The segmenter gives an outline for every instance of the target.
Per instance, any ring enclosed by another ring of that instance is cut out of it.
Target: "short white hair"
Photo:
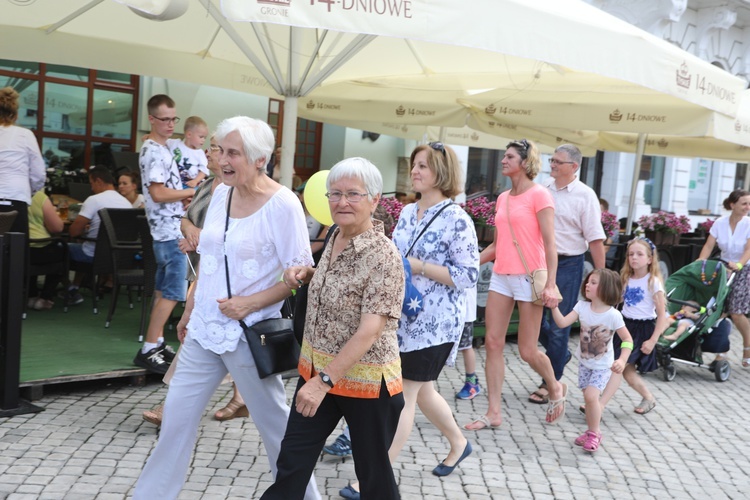
[[[365,158],[357,157],[353,157],[342,160],[332,167],[327,178],[326,185],[327,190],[330,190],[331,185],[345,178],[353,178],[362,182],[369,196],[370,201],[375,196],[382,194],[383,181],[382,176],[378,168],[371,162]]]
[[[250,163],[254,163],[261,158],[265,158],[267,165],[275,146],[275,141],[272,129],[266,122],[245,116],[237,116],[235,117],[226,119],[220,122],[214,135],[218,142],[223,141],[226,136],[235,131],[239,133],[242,142],[245,155]]]

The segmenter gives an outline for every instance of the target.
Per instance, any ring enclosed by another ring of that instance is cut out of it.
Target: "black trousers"
[[[58,263],[63,261],[65,254],[62,246],[59,242],[54,242],[40,248],[30,247],[30,263],[37,265]],[[29,297],[35,297],[38,295],[42,298],[48,300],[54,300],[54,298],[57,286],[63,278],[62,274],[46,274],[43,289],[39,292],[36,276],[30,276],[29,283]]]
[[[316,463],[327,438],[336,428],[342,415],[349,426],[356,475],[360,483],[361,499],[366,500],[398,500],[400,496],[388,455],[388,451],[393,440],[404,403],[403,393],[391,397],[383,380],[379,399],[365,399],[328,395],[323,400],[314,417],[305,417],[296,411],[294,403],[299,390],[306,382],[301,376],[291,406],[291,410],[277,465],[278,470],[275,483],[260,497],[265,500],[289,500],[302,499]]]

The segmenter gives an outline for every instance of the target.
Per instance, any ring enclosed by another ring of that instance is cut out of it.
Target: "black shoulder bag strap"
[[[403,257],[408,257],[410,253],[419,239],[424,233],[427,229],[438,216],[441,212],[453,204],[452,200],[451,202],[445,205],[439,210],[437,212],[423,228],[418,235],[414,240],[411,245],[409,249]]]

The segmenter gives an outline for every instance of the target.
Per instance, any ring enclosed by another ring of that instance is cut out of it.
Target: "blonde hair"
[[[625,288],[629,279],[634,275],[634,271],[630,266],[628,257],[628,253],[631,246],[636,243],[641,245],[647,250],[647,254],[651,259],[651,263],[648,267],[648,272],[650,275],[648,283],[650,289],[656,279],[663,283],[663,279],[659,263],[658,253],[653,243],[649,240],[645,238],[634,238],[628,242],[626,253],[625,262],[621,271],[621,277],[623,288]]]
[[[540,170],[541,163],[539,150],[535,143],[526,139],[522,139],[518,141],[511,141],[506,147],[506,149],[513,148],[525,163],[525,172],[527,177],[532,180],[537,176]]]
[[[422,151],[427,151],[427,164],[429,169],[435,174],[436,180],[435,187],[440,190],[443,195],[447,197],[452,198],[463,192],[463,184],[462,173],[457,155],[453,149],[448,146],[441,143],[434,142],[428,144],[420,145],[415,148],[410,157],[410,167],[413,168],[415,156]]]
[[[14,124],[18,115],[18,102],[19,94],[13,87],[7,86],[7,87],[0,89],[0,125],[5,126],[9,126]]]
[[[185,121],[183,132],[187,133],[188,131],[200,126],[203,126],[207,128],[207,124],[201,117],[195,116],[189,116]]]

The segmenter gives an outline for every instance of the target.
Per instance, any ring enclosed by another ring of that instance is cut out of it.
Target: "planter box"
[[[655,245],[660,246],[670,246],[679,244],[681,235],[677,234],[668,233],[660,232],[646,231],[645,236],[651,240]]]

